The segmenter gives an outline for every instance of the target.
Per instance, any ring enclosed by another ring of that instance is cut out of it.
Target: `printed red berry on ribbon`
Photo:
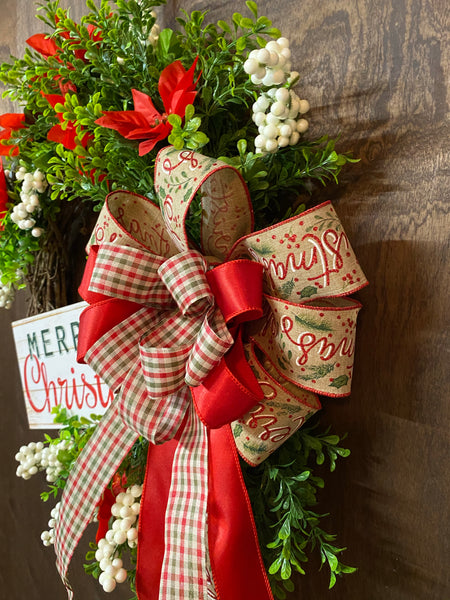
[[[220,161],[170,147],[160,151],[155,164],[155,186],[161,209],[144,198],[128,192],[110,193],[101,212],[90,243],[88,263],[79,293],[90,303],[80,322],[79,353],[116,393],[115,399],[72,471],[62,498],[55,544],[60,572],[64,580],[72,553],[104,491],[138,434],[151,441],[141,510],[136,583],[140,600],[205,600],[214,583],[219,598],[229,600],[241,597],[271,600],[272,596],[262,562],[251,511],[236,452],[251,464],[259,464],[321,407],[316,393],[332,397],[350,394],[356,319],[361,304],[347,297],[367,283],[337,216],[329,202],[266,229],[252,233],[253,217],[247,189],[238,172]],[[195,249],[186,234],[185,222],[191,203],[200,187],[202,195],[201,249]]]

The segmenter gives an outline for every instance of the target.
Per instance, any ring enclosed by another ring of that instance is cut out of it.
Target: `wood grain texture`
[[[339,150],[351,150],[361,161],[344,172],[339,186],[315,191],[315,198],[333,200],[371,285],[358,295],[364,305],[360,318],[352,398],[326,401],[323,420],[339,432],[349,431],[348,444],[353,454],[329,478],[319,509],[333,512],[326,525],[348,549],[344,561],[359,567],[358,573],[340,580],[333,591],[328,592],[326,573],[317,574],[313,559],[294,597],[321,600],[443,600],[450,597],[450,585],[447,562],[450,551],[448,539],[450,482],[449,477],[449,318],[450,145],[449,138],[450,7],[447,0],[311,0],[260,1],[260,13],[268,15],[291,41],[294,65],[301,74],[299,93],[311,102],[311,136],[340,134]],[[0,472],[6,493],[2,495],[1,559],[0,584],[10,600],[50,598],[65,598],[53,566],[53,558],[38,540],[47,518],[47,508],[37,501],[39,484],[16,479],[13,457],[17,447],[37,436],[27,431],[9,325],[10,313],[0,313],[1,348],[0,401],[12,407],[2,416],[2,460]],[[26,0],[0,0],[0,56],[20,51],[24,39],[40,29]],[[243,1],[186,0],[182,5],[188,10],[210,8],[209,20],[230,16],[234,10],[246,10]],[[78,562],[71,571],[81,599],[104,597],[82,572]],[[181,2],[170,2],[164,12],[165,22],[171,25]],[[83,0],[68,1],[75,19],[83,11]],[[18,304],[12,317],[18,318],[24,306]],[[12,553],[5,545],[14,538]],[[117,592],[111,598],[128,597]]]

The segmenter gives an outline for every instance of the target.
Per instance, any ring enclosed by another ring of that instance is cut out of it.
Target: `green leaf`
[[[357,568],[348,566],[341,563],[339,563],[338,569],[339,573],[343,573],[350,574],[355,572],[358,570]]]
[[[273,575],[279,571],[284,560],[282,556],[279,556],[269,567],[268,572]]]
[[[167,55],[169,52],[173,34],[173,30],[172,30],[168,28],[162,30],[159,34],[158,43],[158,45],[161,50],[163,54]]]
[[[257,26],[260,27],[264,27],[266,28],[271,26],[272,25],[272,21],[266,17],[264,16],[262,16],[257,19]]]
[[[173,113],[169,115],[168,115],[167,119],[170,124],[174,127],[180,127],[182,124],[182,118],[177,114]]]
[[[242,28],[251,29],[253,26],[253,22],[250,18],[242,17],[241,21],[240,22],[240,27]]]
[[[296,481],[302,482],[307,480],[310,476],[311,472],[308,470],[306,470],[304,471],[298,475],[292,478]]]
[[[290,535],[291,531],[291,527],[290,520],[286,519],[283,524],[278,533],[278,535],[279,539],[283,540],[287,539]]]
[[[282,579],[286,580],[290,578],[292,573],[292,570],[291,565],[289,561],[285,559],[283,559],[281,568],[281,572],[280,572]]]
[[[245,155],[247,148],[247,140],[245,139],[240,139],[237,143],[237,148],[240,155]]]
[[[326,550],[324,550],[325,554],[326,554],[327,560],[331,570],[335,571],[338,565],[338,560],[336,556],[331,552]]]
[[[241,14],[236,12],[232,14],[232,20],[235,25],[239,27],[242,19],[243,18]]]
[[[325,443],[333,445],[337,445],[340,441],[340,437],[336,435],[328,435],[321,438],[323,444],[324,443]]]
[[[281,32],[279,29],[275,28],[270,28],[265,31],[265,33],[276,39],[280,37],[281,37]]]
[[[246,38],[244,37],[240,37],[236,42],[236,50],[237,54],[241,54],[246,48],[247,44]]]
[[[260,36],[257,36],[256,39],[257,42],[260,47],[264,48],[266,44],[267,43],[265,39]]]
[[[295,589],[295,587],[294,582],[290,579],[286,579],[288,580],[283,581],[283,585],[286,590],[287,591],[292,593]]]
[[[224,20],[219,20],[217,23],[217,24],[222,30],[228,32],[226,33],[231,33],[231,29],[227,22],[223,21]]]
[[[195,113],[195,109],[193,105],[192,104],[188,104],[186,107],[185,112],[185,121],[187,122],[191,120]]]
[[[256,18],[257,18],[258,8],[256,2],[255,2],[252,0],[247,0],[246,3],[246,4],[249,9],[253,14],[255,17]]]
[[[332,573],[331,571],[330,576],[329,589],[332,589],[334,586],[336,582],[336,576],[333,571]]]

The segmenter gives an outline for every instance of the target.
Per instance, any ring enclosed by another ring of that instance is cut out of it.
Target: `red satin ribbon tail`
[[[178,440],[174,439],[157,446],[150,443],[147,458],[147,465],[139,517],[138,551],[136,577],[136,589],[139,600],[159,600],[160,581],[165,547],[165,513],[170,489],[173,460]]]
[[[252,510],[243,478],[232,433],[229,425],[222,428],[210,431],[209,457],[210,469],[208,509],[208,529],[209,547],[213,577],[217,592],[217,597],[221,600],[274,600],[261,555]]]

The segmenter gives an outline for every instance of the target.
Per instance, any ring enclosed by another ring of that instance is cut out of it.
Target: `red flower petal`
[[[78,144],[84,147],[86,147],[89,141],[92,137],[89,133],[85,133],[81,139],[77,138],[76,127],[70,122],[65,130],[62,129],[61,125],[57,124],[52,127],[47,134],[47,138],[49,141],[53,141],[57,143],[61,143],[67,150],[74,150]]]
[[[148,140],[147,140],[139,144],[139,156],[143,156],[152,150],[155,146],[160,139],[164,139],[165,138],[156,139]]]
[[[161,73],[158,85],[158,89],[162,99],[166,112],[176,113],[184,117],[184,109],[181,114],[176,110],[173,104],[173,97],[175,93],[179,91],[183,93],[193,92],[196,94],[195,89],[195,85],[193,80],[195,68],[198,60],[198,56],[188,71],[185,70],[180,61],[175,61],[166,67]]]
[[[132,93],[135,111],[142,114],[143,117],[147,120],[149,124],[153,123],[155,119],[162,119],[162,115],[157,111],[150,97],[142,92],[132,89]]]
[[[128,139],[149,139],[151,140],[156,139],[161,140],[168,136],[171,130],[171,126],[165,122],[161,122],[156,125],[150,127],[146,125],[146,128],[140,130],[136,130],[131,133],[128,137]]]
[[[64,104],[65,102],[65,97],[61,95],[55,94],[44,94],[42,91],[41,94],[45,97],[52,107],[53,108],[55,108],[56,104],[61,103],[59,104]]]
[[[135,111],[106,111],[103,117],[96,120],[96,124],[118,131],[122,136],[126,138],[136,129],[147,128],[148,124],[144,117]]]
[[[25,115],[22,113],[6,113],[0,116],[0,127],[8,129],[20,129],[25,127]]]
[[[53,78],[58,84],[62,95],[64,96],[70,91],[77,92],[77,88],[76,87],[72,82],[68,81],[64,83],[63,84],[62,78],[61,76],[57,76]]]
[[[32,36],[26,40],[27,44],[47,58],[50,56],[54,56],[58,53],[59,49],[54,39],[49,37],[45,34],[39,34],[39,33]]]

